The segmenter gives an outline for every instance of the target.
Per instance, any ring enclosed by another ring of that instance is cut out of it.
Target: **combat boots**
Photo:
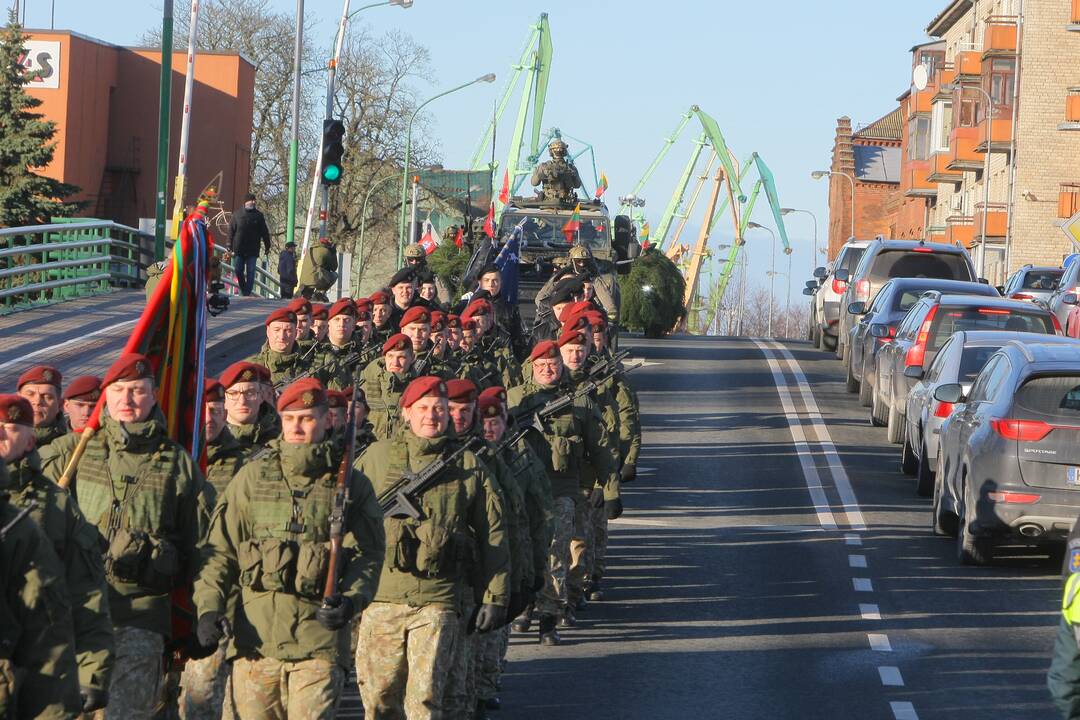
[[[557,626],[560,629],[568,629],[576,627],[576,619],[573,607],[568,605],[563,610],[558,617]]]
[[[590,602],[602,601],[604,598],[604,594],[601,588],[601,578],[594,575],[586,590],[586,596]]]
[[[546,646],[556,646],[560,644],[561,639],[556,629],[556,618],[552,615],[541,615],[539,619],[539,636],[540,644]]]

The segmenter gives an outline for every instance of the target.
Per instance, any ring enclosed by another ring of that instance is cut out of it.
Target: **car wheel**
[[[945,510],[943,501],[944,485],[944,479],[943,460],[939,457],[938,470],[934,477],[933,488],[932,531],[938,535],[955,538],[957,530],[958,520],[955,514]]]
[[[982,566],[988,564],[992,557],[993,542],[990,538],[974,535],[970,529],[971,520],[968,510],[970,504],[966,491],[966,477],[962,483],[960,496],[962,504],[957,514],[959,518],[956,539],[957,556],[960,563],[966,565]]]
[[[837,346],[837,339],[823,332],[821,334],[821,348],[826,351],[831,352],[835,350]]]
[[[864,407],[871,407],[873,400],[872,396],[873,388],[867,380],[868,375],[864,366],[863,379],[860,383],[859,392],[858,396],[860,405]]]
[[[871,425],[874,427],[883,427],[886,425],[885,414],[885,410],[877,392],[872,392],[871,417]]]
[[[932,492],[936,492],[934,474],[930,467],[927,455],[927,449],[924,442],[921,447],[921,452],[917,464],[915,490],[917,496],[926,497],[930,496]]]
[[[914,455],[913,449],[909,438],[906,437],[907,433],[903,431],[904,439],[902,443],[901,458],[901,469],[904,474],[908,476],[914,476],[917,472],[919,461]]]
[[[852,366],[854,353],[849,352],[847,362],[845,363],[846,369],[846,389],[848,393],[857,393],[860,388],[860,383],[853,374],[853,368]]]
[[[894,444],[899,444],[903,438],[903,425],[904,419],[895,406],[888,407],[887,422],[887,437],[888,441]]]

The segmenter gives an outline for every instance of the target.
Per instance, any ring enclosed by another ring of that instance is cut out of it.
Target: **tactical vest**
[[[542,440],[537,437],[537,433],[531,433],[527,436],[538,456],[544,461],[546,471],[561,475],[579,475],[584,464],[585,456],[585,440],[581,433],[581,427],[576,415],[576,405],[571,405],[556,416],[546,419]],[[555,399],[564,388],[560,387],[554,392],[543,391],[531,394],[522,405],[522,411],[529,412],[538,409],[550,400]]]
[[[1065,584],[1062,601],[1062,613],[1080,645],[1080,600],[1080,573],[1071,573]]]
[[[257,591],[281,592],[311,599],[322,598],[324,590],[329,559],[329,516],[332,509],[337,475],[332,469],[303,485],[287,482],[280,453],[272,447],[262,457],[259,473],[252,484],[248,516],[250,525],[248,538],[237,543],[237,560],[240,573],[239,584]]]
[[[63,491],[59,487],[43,477],[31,466],[30,457],[8,464],[13,482],[10,488],[10,501],[12,505],[21,508],[34,504],[29,516],[44,532],[51,543],[58,557],[62,559],[67,557],[67,530],[65,518],[55,494]]]

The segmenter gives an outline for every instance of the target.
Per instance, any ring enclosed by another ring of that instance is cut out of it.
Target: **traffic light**
[[[342,159],[344,151],[342,141],[345,134],[345,127],[341,121],[334,119],[325,119],[323,127],[321,177],[321,184],[326,185],[339,185],[343,172]]]

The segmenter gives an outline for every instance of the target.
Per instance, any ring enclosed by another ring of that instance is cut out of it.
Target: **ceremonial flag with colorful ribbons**
[[[508,203],[510,195],[510,186],[508,170],[504,170],[503,184],[498,197],[500,204],[505,205]]]
[[[495,204],[491,203],[483,228],[485,234],[494,241],[496,232],[495,223]]]
[[[575,207],[571,217],[567,222],[562,229],[563,234],[566,239],[567,244],[573,244],[575,235],[579,230],[581,225],[580,214],[581,208],[579,202]]]
[[[454,245],[459,249],[463,248],[464,236],[464,226],[459,226],[456,235],[454,239]]]
[[[523,236],[524,226],[527,218],[523,218],[515,227],[511,236],[500,250],[494,262],[500,273],[501,285],[500,294],[511,307],[518,303],[519,286],[519,258],[520,244]]]
[[[595,198],[600,199],[608,188],[608,180],[605,173],[601,172],[600,180],[595,193]]]

